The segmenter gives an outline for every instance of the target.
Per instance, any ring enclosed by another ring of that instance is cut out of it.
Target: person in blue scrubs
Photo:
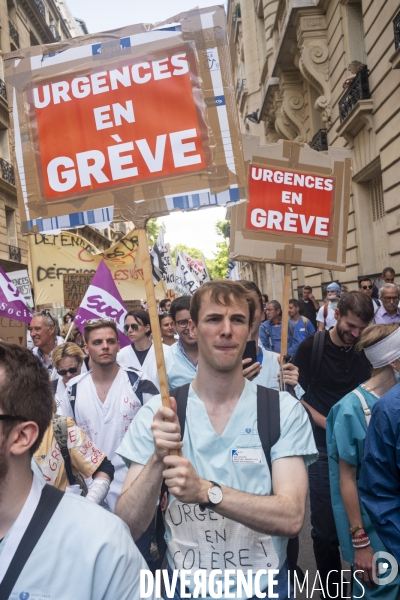
[[[282,325],[282,311],[280,303],[275,300],[273,300],[267,303],[266,311],[267,320],[261,324],[259,333],[261,344],[265,350],[280,353],[281,349]],[[290,356],[294,356],[300,343],[300,341],[296,329],[288,332],[288,353]],[[288,318],[286,314],[284,318]]]
[[[270,473],[262,448],[257,427],[257,386],[243,377],[242,355],[253,323],[255,307],[254,299],[238,281],[218,280],[203,284],[192,296],[190,332],[198,341],[199,353],[198,372],[189,389],[184,437],[181,443],[179,422],[173,409],[161,406],[161,397],[157,396],[143,407],[130,427],[118,451],[130,468],[116,511],[129,526],[135,540],[152,517],[163,478],[170,491],[165,517],[168,566],[171,570],[192,569],[192,576],[186,575],[187,586],[192,594],[195,588],[193,572],[201,568],[206,571],[207,587],[210,593],[211,571],[231,569],[230,582],[222,581],[223,590],[219,597],[237,597],[239,570],[246,572],[250,564],[253,578],[260,569],[278,571],[277,588],[268,589],[268,576],[260,573],[260,591],[277,592],[280,600],[288,599],[288,569],[286,561],[287,538],[296,536],[301,528],[304,516],[307,491],[306,466],[316,460],[317,454],[309,419],[301,403],[285,392],[280,392],[280,414],[281,436],[271,450],[272,469]],[[243,598],[252,598],[255,592],[245,592]],[[172,397],[171,406],[177,406]],[[172,456],[169,450],[178,450]]]
[[[190,296],[182,296],[172,301],[170,309],[170,313],[175,325],[179,338],[177,343],[167,348],[164,348],[164,355],[169,387],[171,390],[192,381],[197,374],[198,352],[197,340],[191,336],[189,327],[190,313]]]
[[[380,398],[396,385],[395,371],[400,368],[400,331],[398,323],[389,325],[371,325],[364,330],[357,344],[357,350],[364,351],[373,368],[371,378],[346,396],[333,406],[328,416],[326,425],[331,497],[336,526],[343,558],[352,564],[357,576],[353,581],[353,598],[396,600],[400,599],[400,575],[386,585],[376,585],[374,579],[378,575],[374,570],[373,556],[377,552],[387,550],[359,497],[358,486],[366,436],[372,407],[381,403]],[[381,496],[376,503],[382,515]],[[371,482],[371,486],[376,486],[376,482]],[[384,574],[389,575],[390,570]]]
[[[300,341],[301,342],[307,337],[312,334],[316,331],[313,325],[310,320],[306,317],[300,315],[300,302],[295,299],[289,299],[289,331],[291,327],[296,329],[297,334]]]

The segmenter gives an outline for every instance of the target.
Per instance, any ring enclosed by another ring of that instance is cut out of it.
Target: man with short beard
[[[306,338],[300,345],[297,351],[294,362],[299,369],[299,383],[306,392],[302,402],[312,415],[315,425],[314,435],[319,455],[318,461],[309,467],[310,502],[313,545],[317,568],[320,574],[326,597],[336,597],[337,585],[340,581],[341,564],[338,541],[331,503],[330,494],[328,461],[326,441],[326,419],[332,406],[363,382],[370,377],[371,366],[363,353],[356,353],[355,345],[361,333],[374,318],[374,309],[370,297],[360,292],[348,292],[339,300],[334,316],[337,321],[336,325],[328,331],[321,331]],[[330,570],[329,585],[325,586]]]
[[[120,520],[110,513],[74,494],[65,494],[52,486],[46,485],[42,475],[32,471],[33,466],[31,460],[53,418],[54,399],[46,368],[30,351],[17,345],[0,342],[0,599],[52,598],[59,600],[78,598],[85,600],[140,600],[140,570],[145,568],[145,563],[135,546],[127,529]],[[56,445],[53,452],[60,451]]]

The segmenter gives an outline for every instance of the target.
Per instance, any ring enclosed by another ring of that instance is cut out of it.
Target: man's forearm
[[[301,400],[301,402],[309,411],[314,421],[315,425],[319,426],[321,428],[326,429],[326,418],[303,400]]]
[[[299,533],[303,524],[305,505],[305,497],[299,497],[296,501],[284,494],[267,496],[256,495],[238,491],[227,487],[222,486],[223,498],[222,503],[212,508],[213,511],[227,518],[240,523],[253,530],[264,534],[294,537]]]
[[[163,479],[162,475],[164,467],[162,462],[158,461],[154,454],[134,482],[121,494],[116,506],[116,514],[129,526],[133,539],[136,541],[147,528],[154,516],[155,510],[159,496]]]

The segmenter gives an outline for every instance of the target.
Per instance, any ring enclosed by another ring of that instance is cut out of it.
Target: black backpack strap
[[[269,468],[272,481],[272,472],[271,449],[276,444],[280,437],[280,404],[279,393],[277,390],[266,388],[261,386],[257,386],[257,414],[258,432],[262,446]],[[303,581],[304,575],[297,565],[299,550],[299,538],[297,536],[288,540],[287,553],[292,584],[293,584],[293,572],[296,571],[298,576],[299,581]]]
[[[77,388],[77,383],[76,383],[72,385],[70,395],[69,393],[69,397],[71,408],[73,413],[74,421],[75,419],[75,407]]]
[[[37,543],[42,535],[65,493],[50,485],[44,485],[39,503],[29,524],[20,542],[12,560],[0,586],[0,598],[5,599],[9,598],[17,581]]]
[[[314,385],[319,376],[322,360],[326,335],[327,333],[330,334],[325,330],[319,331],[314,334],[312,349],[310,364],[310,369],[311,375],[310,384]]]
[[[279,391],[272,389],[257,385],[257,416],[258,432],[262,446],[269,468],[272,477],[271,449],[278,440],[280,436],[280,410]]]
[[[187,405],[190,383],[174,389],[170,391],[170,396],[174,397],[177,403],[177,414],[181,430],[181,440],[183,441],[184,434],[185,430],[186,414]]]
[[[67,417],[60,415],[56,415],[53,419],[53,429],[54,435],[58,444],[64,461],[67,477],[70,485],[74,485],[76,483],[76,479],[73,473],[71,459],[68,449],[68,441]]]

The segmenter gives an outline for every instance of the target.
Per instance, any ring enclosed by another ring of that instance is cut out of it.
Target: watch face
[[[223,496],[221,488],[215,485],[208,490],[208,495],[209,499],[213,504],[217,504],[221,502]]]

